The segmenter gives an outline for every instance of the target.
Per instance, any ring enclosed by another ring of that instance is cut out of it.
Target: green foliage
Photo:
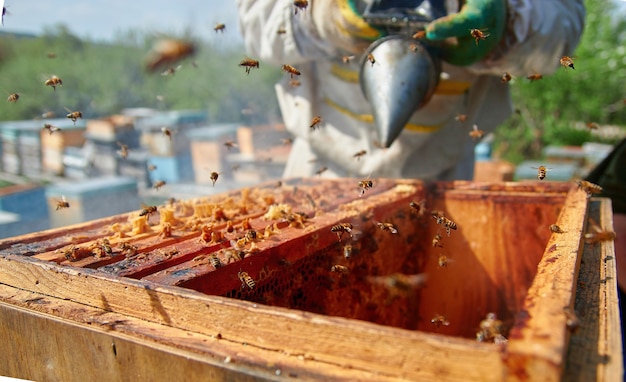
[[[245,55],[243,47],[226,48],[198,42],[199,52],[192,58],[182,61],[180,69],[173,75],[164,76],[157,72],[149,74],[144,68],[146,56],[155,39],[164,37],[132,31],[119,35],[113,44],[103,44],[82,40],[71,33],[67,27],[60,25],[46,30],[43,36],[35,38],[0,37],[0,74],[5,80],[0,83],[0,97],[16,92],[20,94],[19,102],[13,104],[6,102],[0,103],[0,120],[34,119],[45,111],[53,111],[58,115],[66,115],[65,108],[81,111],[86,119],[119,113],[123,108],[136,107],[148,107],[160,109],[204,109],[209,111],[209,117],[212,122],[237,122],[243,119],[241,110],[252,106],[260,112],[255,115],[255,122],[265,122],[279,113],[273,86],[280,76],[278,68],[255,70],[249,76],[237,65]],[[44,85],[45,80],[55,74],[63,80],[63,85],[54,90]],[[48,53],[54,53],[55,58],[48,58]],[[188,35],[180,38],[194,39]]]
[[[626,97],[624,85],[626,81],[626,20],[613,16],[611,0],[586,0],[585,4],[587,13],[584,32],[574,56],[575,70],[561,68],[552,75],[546,76],[543,80],[531,82],[519,77],[511,87],[513,100],[520,113],[512,118],[496,132],[495,151],[505,159],[518,163],[523,160],[540,158],[543,147],[547,145],[579,145],[588,141],[602,141],[580,126],[588,122],[626,126],[626,105],[622,102]]]

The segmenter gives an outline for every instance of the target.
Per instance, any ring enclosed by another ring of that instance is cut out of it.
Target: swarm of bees
[[[259,68],[259,61],[250,58],[246,58],[240,62],[239,66],[240,66],[244,67],[247,74],[249,74],[252,68]]]
[[[484,40],[491,35],[486,33],[487,29],[470,29],[470,34],[475,40],[476,45],[478,45],[479,40]]]
[[[301,72],[294,67],[290,65],[285,64],[283,65],[282,66],[282,70],[290,74],[290,78],[294,79],[293,78],[294,76],[298,76],[301,75]]]
[[[56,90],[56,86],[62,86],[63,84],[61,78],[60,78],[55,75],[54,75],[49,78],[45,80],[44,85],[46,86],[50,86],[52,87],[55,92]]]

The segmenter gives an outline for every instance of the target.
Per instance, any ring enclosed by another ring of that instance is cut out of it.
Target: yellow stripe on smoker
[[[331,100],[325,97],[324,102],[334,109],[345,115],[347,115],[362,122],[369,123],[374,123],[374,118],[372,114],[365,114],[355,113],[343,107]],[[440,129],[444,125],[419,125],[411,123],[407,123],[404,128],[410,131],[424,133],[432,133]]]

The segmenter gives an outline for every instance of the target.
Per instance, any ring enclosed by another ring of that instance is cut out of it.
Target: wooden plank
[[[563,381],[623,381],[623,367],[622,340],[616,278],[616,264],[613,242],[600,242],[598,243],[585,243],[576,294],[575,313],[579,321],[579,326],[571,337]],[[593,198],[589,204],[589,217],[598,222],[603,229],[613,230],[610,198]]]
[[[553,233],[542,259],[538,266],[538,272],[528,292],[523,308],[517,315],[515,325],[511,331],[504,359],[508,367],[506,380],[533,380],[560,381],[569,339],[569,331],[567,327],[568,312],[574,309],[574,300],[582,247],[581,242],[586,217],[587,195],[583,190],[572,189],[569,194],[556,224],[562,229],[563,233]]]

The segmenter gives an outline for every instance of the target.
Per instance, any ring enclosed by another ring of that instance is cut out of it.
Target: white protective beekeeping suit
[[[295,14],[293,0],[238,0],[240,23],[249,56],[261,61],[261,66],[289,64],[301,71],[301,86],[291,87],[288,75],[275,87],[285,126],[296,137],[285,171],[285,177],[312,176],[322,165],[329,168],[323,176],[336,176],[414,178],[433,180],[472,179],[474,164],[474,142],[468,135],[468,126],[475,124],[484,132],[491,132],[513,112],[508,86],[499,79],[505,71],[517,77],[532,74],[549,74],[558,68],[560,56],[572,54],[582,33],[585,11],[581,0],[508,0],[506,31],[501,43],[487,58],[470,66],[458,67],[444,63],[442,69],[445,74],[429,103],[413,115],[402,133],[388,149],[378,149],[371,108],[360,90],[358,75],[360,57],[356,57],[348,64],[342,63],[342,56],[363,52],[363,45],[349,45],[350,40],[328,27],[340,14],[346,0],[309,0],[309,7]],[[324,118],[319,128],[313,131],[309,128],[312,118],[318,115]],[[459,2],[447,0],[446,5],[449,14],[459,10]],[[462,124],[454,119],[459,114],[467,114],[467,120]],[[368,153],[360,158],[353,157],[361,149]]]

